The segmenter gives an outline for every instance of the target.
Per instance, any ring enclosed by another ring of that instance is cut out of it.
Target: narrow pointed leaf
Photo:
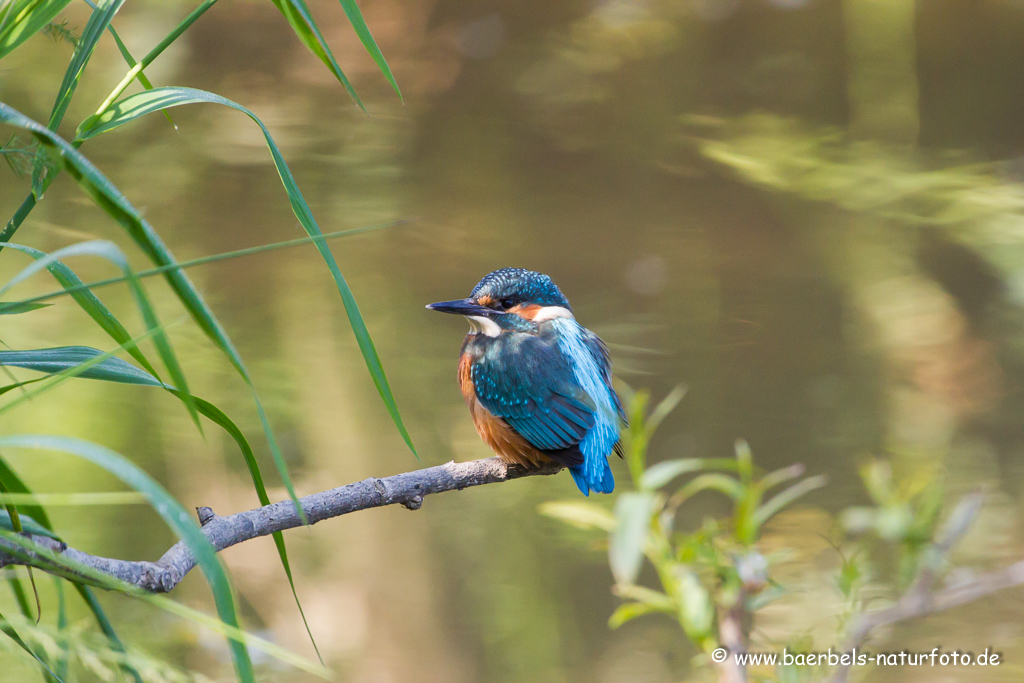
[[[46,267],[50,273],[64,288],[73,290],[70,294],[79,306],[118,344],[125,344],[132,336],[112,312],[88,289],[74,271],[59,260],[51,260]],[[151,374],[157,375],[156,371],[142,351],[135,347],[129,347],[126,351]],[[0,243],[0,247],[7,247],[25,253],[38,260],[46,256],[45,252],[22,245],[10,243]],[[0,315],[9,312],[4,305],[0,303]]]
[[[50,306],[51,304],[16,302],[0,302],[0,315],[11,315],[34,311]]]
[[[210,584],[219,617],[228,626],[238,629],[239,623],[230,581],[212,546],[181,504],[161,486],[133,463],[116,452],[96,444],[68,437],[31,435],[0,436],[0,448],[20,448],[61,452],[76,456],[103,468],[133,489],[145,494],[154,509],[185,543]],[[229,643],[239,677],[246,683],[255,683],[255,676],[248,652],[244,645],[232,639]]]
[[[670,613],[672,609],[665,609],[656,605],[645,603],[630,602],[619,606],[608,619],[608,628],[613,630],[618,628],[629,621],[645,615],[657,613]]]
[[[48,24],[69,4],[71,0],[36,0],[27,2],[12,2],[7,5],[0,28],[0,60],[32,36],[41,30]]]
[[[616,523],[616,517],[609,511],[594,503],[583,501],[555,501],[541,504],[537,512],[544,515],[582,529],[597,529],[608,532],[614,530]]]
[[[638,486],[643,489],[650,490],[659,488],[667,484],[676,477],[686,473],[710,469],[737,470],[735,459],[719,458],[709,458],[705,459],[689,458],[687,459],[676,459],[660,462],[648,468],[641,477]]]
[[[39,272],[67,257],[82,255],[98,256],[107,260],[115,265],[125,274],[127,282],[148,330],[152,332],[153,342],[173,381],[182,391],[181,397],[184,404],[197,427],[202,431],[197,412],[189,391],[187,381],[171,344],[143,287],[130,267],[126,255],[114,244],[101,239],[74,244],[38,258],[13,277],[0,288],[0,295]]]
[[[615,506],[616,528],[612,531],[609,544],[609,563],[614,577],[619,584],[634,584],[641,567],[656,499],[654,495],[646,492],[628,492],[620,495]]]
[[[74,586],[93,614],[98,626],[108,639],[111,648],[122,653],[126,653],[126,649],[95,596],[90,588],[76,582]],[[22,511],[22,521],[27,517],[42,527],[40,534],[60,539],[55,533],[44,507],[33,504],[19,504],[17,507]],[[32,492],[24,482],[2,457],[0,457],[0,482],[9,492],[27,494]],[[132,677],[135,683],[143,683],[141,676],[126,660],[119,665],[122,670]]]
[[[0,510],[0,528],[16,533],[27,532],[35,535],[44,536],[59,540],[58,536],[28,515],[22,514],[18,514],[16,518],[10,514],[9,510],[5,509]],[[20,495],[18,494],[4,494],[7,495]]]
[[[23,368],[51,374],[59,373],[82,364],[105,353],[95,348],[79,346],[29,350],[0,351],[0,365]],[[163,383],[148,373],[120,359],[112,357],[107,358],[85,370],[79,376],[85,378],[114,382],[162,387]]]
[[[96,569],[39,545],[30,539],[20,535],[12,535],[0,528],[0,536],[14,546],[7,551],[21,559],[28,558],[28,550],[46,558],[51,567],[50,572],[56,575],[65,575],[86,581],[109,590],[126,594],[223,635],[232,643],[236,643],[244,647],[261,651],[286,663],[325,679],[332,679],[331,672],[275,644],[251,634],[220,619],[207,615],[161,595],[149,593],[133,585],[114,578]],[[247,681],[252,679],[242,678]]]
[[[0,366],[14,366],[53,374],[75,367],[104,354],[101,350],[88,347],[65,347],[28,351],[0,351]],[[261,505],[269,505],[270,501],[255,454],[241,430],[229,417],[213,404],[198,397],[193,397],[198,411],[226,431],[237,444],[244,457]],[[77,376],[83,378],[165,388],[179,396],[178,390],[163,383],[139,368],[117,358],[107,358]],[[273,536],[278,553],[302,618],[318,656],[319,652],[298,598],[283,535],[278,531]]]
[[[364,47],[376,63],[381,72],[392,86],[396,93],[402,98],[401,92],[391,70],[370,31],[355,0],[339,0],[352,26]]]
[[[138,63],[122,40],[117,32],[112,25],[108,25],[107,29],[113,38],[122,57],[131,69],[136,67]],[[140,70],[137,77],[141,85],[146,89],[153,89],[154,87],[144,72]],[[98,6],[91,0],[84,0],[87,4],[95,10]],[[175,123],[165,111],[165,115],[169,123],[174,127]]]
[[[293,211],[308,235],[318,237],[323,235],[316,221],[278,147],[263,122],[250,110],[232,101],[209,92],[187,88],[158,88],[130,96],[118,102],[101,116],[91,117],[82,123],[78,132],[79,139],[86,140],[150,113],[171,107],[197,103],[214,103],[232,108],[245,114],[261,129],[291,204]],[[402,419],[378,354],[363,320],[354,296],[346,282],[329,248],[321,239],[315,245],[331,272],[343,301],[349,321],[372,379],[395,425],[406,444],[418,459],[418,455]]]
[[[364,106],[350,82],[337,63],[331,51],[303,0],[271,0],[286,19],[295,33],[307,48],[324,63],[335,77],[344,87],[359,108],[365,111]]]
[[[4,386],[0,387],[0,395],[6,394],[6,393],[15,389],[21,388],[29,384],[30,384],[42,381],[47,378],[43,377],[29,380],[22,382],[18,382]]]
[[[172,270],[179,270],[255,254],[303,245],[308,245],[318,241],[364,233],[388,227],[394,227],[411,222],[411,218],[358,228],[336,231],[318,236],[308,236],[229,251],[177,262],[170,265],[147,269],[136,272],[135,276],[140,279],[160,275]],[[120,276],[82,283],[79,279],[77,284],[19,301],[0,302],[0,315],[9,308],[46,301],[65,295],[71,295],[83,290],[90,290],[115,284],[127,282],[128,277]],[[27,247],[0,242],[0,249],[7,245],[23,250],[37,251]]]
[[[822,475],[817,475],[800,481],[785,489],[762,505],[756,512],[754,516],[754,524],[759,527],[784,508],[808,493],[822,487],[827,483],[827,479]]]
[[[97,7],[86,24],[72,57],[57,95],[47,128],[56,130],[63,118],[85,69],[100,39],[125,0],[98,0]]]
[[[735,479],[722,474],[714,473],[705,473],[694,478],[673,495],[672,501],[678,505],[700,492],[707,490],[716,490],[736,501],[742,500],[746,490],[741,483]]]

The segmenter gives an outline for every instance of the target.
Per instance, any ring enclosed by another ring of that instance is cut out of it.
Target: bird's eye
[[[516,305],[515,299],[507,298],[500,301],[500,305],[504,310],[508,310]]]

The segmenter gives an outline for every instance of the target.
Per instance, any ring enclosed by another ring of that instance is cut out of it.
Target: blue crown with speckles
[[[503,268],[490,273],[480,280],[471,293],[472,298],[477,299],[483,296],[488,296],[496,300],[510,298],[523,302],[534,303],[544,306],[561,306],[571,310],[569,303],[557,286],[548,275],[520,268]]]

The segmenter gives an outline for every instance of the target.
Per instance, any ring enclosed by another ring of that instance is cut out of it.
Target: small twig
[[[214,519],[216,516],[214,512],[210,507],[204,506],[196,507],[196,511],[200,526],[204,526]]]
[[[727,651],[727,657],[721,662],[715,664],[719,671],[719,677],[720,683],[747,683],[746,668],[738,662],[736,656],[746,654],[748,635],[744,626],[747,615],[745,606],[746,602],[745,590],[741,589],[735,604],[721,616],[719,626],[719,635],[721,644]]]
[[[982,576],[974,580],[935,591],[935,584],[951,551],[967,532],[980,510],[984,498],[979,492],[965,497],[952,512],[937,540],[927,551],[917,575],[911,586],[895,604],[887,608],[861,615],[853,624],[844,647],[844,652],[850,652],[864,643],[875,629],[913,618],[924,616],[956,607],[1009,587],[1024,584],[1024,561]],[[829,683],[846,683],[851,665],[840,665],[829,679]]]
[[[383,478],[373,478],[303,497],[300,502],[311,524],[361,510],[397,504],[412,510],[420,508],[426,495],[512,480],[528,476],[557,474],[563,467],[553,462],[535,468],[507,465],[496,457],[461,463],[454,462]],[[47,537],[31,536],[34,542],[69,559],[151,592],[170,592],[197,563],[184,542],[175,543],[158,562],[120,560],[90,555]],[[208,507],[197,508],[203,533],[218,552],[245,541],[303,525],[292,501],[283,501],[255,509],[226,516],[218,516]],[[0,567],[17,564],[31,566],[55,573],[54,564],[37,553],[22,549],[0,537]]]

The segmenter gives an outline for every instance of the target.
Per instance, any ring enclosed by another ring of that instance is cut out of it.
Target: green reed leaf
[[[46,304],[23,302],[0,302],[0,315],[11,315],[29,312],[50,306],[52,304]]]
[[[126,256],[115,244],[101,240],[94,240],[68,246],[39,258],[19,272],[0,288],[0,296],[13,287],[41,271],[69,256],[88,255],[104,258],[114,264],[125,274],[127,282],[148,330],[152,331],[153,342],[173,381],[181,390],[181,399],[197,427],[202,431],[197,412],[189,391],[186,378],[168,338],[160,323],[155,309],[138,279],[130,267]]]
[[[220,620],[229,626],[238,629],[239,622],[230,581],[212,546],[181,504],[159,484],[125,457],[100,445],[69,437],[37,435],[0,436],[0,448],[20,448],[61,452],[78,457],[105,469],[131,488],[144,494],[152,507],[187,546],[209,583]],[[245,683],[256,683],[253,666],[245,645],[231,638],[229,644],[239,678]]]
[[[28,350],[0,350],[0,365],[23,368],[51,374],[56,374],[78,366],[105,353],[95,348],[80,346]],[[109,357],[93,365],[77,376],[85,378],[124,383],[163,387],[163,383],[148,373],[116,357]]]
[[[74,271],[59,260],[50,260],[46,268],[50,273],[65,290],[73,290],[69,293],[79,306],[84,311],[118,344],[125,344],[132,336],[112,312],[88,289]],[[10,243],[0,243],[0,248],[7,247],[27,254],[37,260],[47,257],[45,252],[22,245]],[[156,375],[156,371],[142,351],[134,347],[129,347],[126,351],[151,374]],[[0,304],[0,315],[10,312],[6,304]],[[126,275],[120,281],[128,281]],[[23,302],[33,306],[32,302]],[[12,306],[17,302],[12,302]]]
[[[281,647],[249,633],[220,619],[212,617],[162,596],[149,593],[133,585],[122,581],[82,563],[35,543],[32,539],[19,535],[12,535],[0,528],[0,535],[12,546],[5,551],[21,559],[28,559],[28,551],[46,559],[49,566],[48,571],[56,575],[69,577],[73,580],[86,581],[109,590],[123,593],[212,630],[226,637],[230,642],[261,651],[284,662],[325,679],[331,679],[329,671]]]
[[[337,63],[308,8],[303,0],[271,0],[286,19],[298,37],[308,49],[324,63],[335,77],[344,87],[359,108],[365,111],[364,106],[350,82]]]
[[[98,601],[90,588],[79,583],[74,583],[76,589],[91,611],[100,629],[108,639],[111,648],[125,654],[126,649]],[[37,534],[59,539],[45,510],[41,505],[29,503],[15,505],[20,510],[23,523],[26,518],[43,528]],[[9,465],[4,458],[0,456],[0,483],[10,493],[30,494],[31,490]],[[135,683],[143,683],[141,676],[128,662],[122,662],[119,667],[134,679]]]
[[[0,366],[20,367],[50,374],[59,373],[106,354],[97,349],[86,347],[66,347],[29,351],[0,351]],[[193,397],[198,411],[226,431],[236,443],[244,457],[261,505],[270,505],[270,500],[255,454],[240,428],[222,411],[213,404],[198,397]],[[110,356],[77,376],[84,378],[138,385],[162,387],[175,394],[180,393],[174,387],[166,385],[144,371],[122,360]],[[298,597],[283,534],[277,531],[273,537],[278,554],[308,634],[319,658],[319,652]]]
[[[49,680],[55,680],[64,683],[52,670],[47,662],[44,658],[46,653],[38,654],[24,641],[11,624],[1,613],[0,616],[0,632],[2,632],[39,663]]]
[[[91,15],[84,29],[67,68],[56,98],[47,127],[52,130],[56,130],[63,118],[80,81],[83,73],[100,39],[112,20],[126,0],[98,0],[97,7]]]
[[[392,86],[401,99],[403,97],[392,72],[368,27],[357,4],[354,0],[340,0],[341,5],[353,28],[364,47],[376,63],[381,72]]]
[[[232,108],[245,114],[261,129],[294,212],[307,234],[318,237],[323,235],[314,217],[279,149],[263,122],[250,110],[234,102],[213,93],[187,88],[167,87],[135,94],[116,103],[104,114],[86,119],[78,129],[78,139],[86,140],[151,113],[171,107],[197,103],[213,103]],[[408,447],[418,459],[418,455],[402,419],[378,354],[351,291],[326,243],[321,240],[314,243],[331,272],[343,300],[348,318],[367,367],[378,391],[395,425]]]
[[[653,494],[646,492],[625,492],[618,497],[615,507],[616,527],[611,533],[609,544],[609,565],[618,584],[632,584],[639,573],[641,567],[657,499]]]
[[[0,60],[32,36],[41,30],[47,25],[69,4],[71,0],[16,0],[9,3],[0,10]]]

